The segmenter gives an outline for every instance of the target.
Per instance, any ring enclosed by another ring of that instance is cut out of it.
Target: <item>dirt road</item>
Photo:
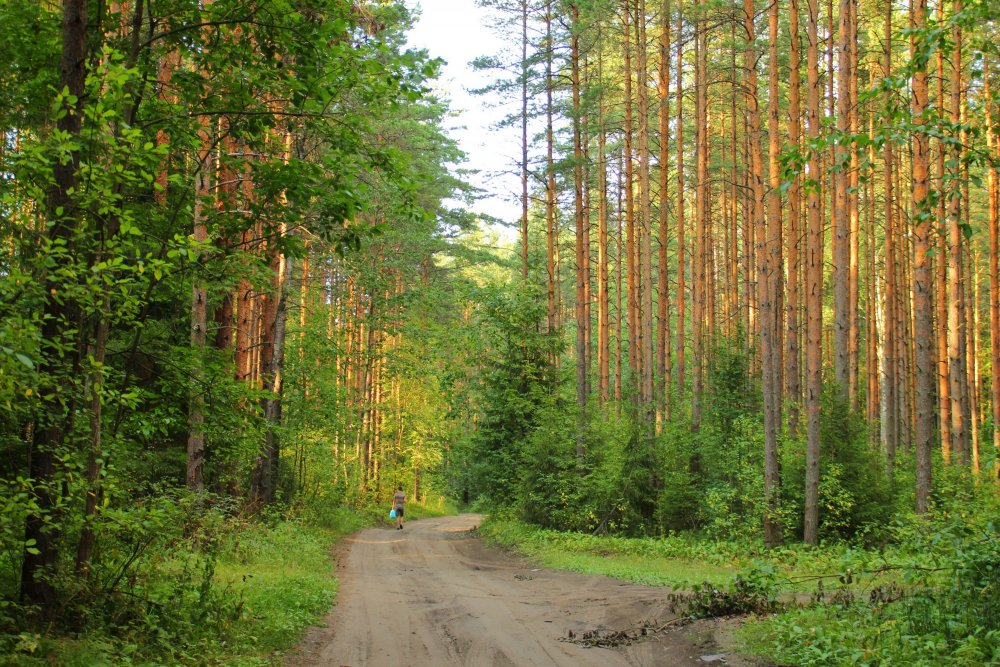
[[[484,546],[471,530],[480,523],[481,515],[466,515],[408,522],[404,530],[372,527],[349,539],[349,549],[341,554],[337,575],[341,583],[338,601],[324,627],[315,629],[286,663],[291,667],[367,667],[523,666],[707,665],[747,664],[719,654],[705,627],[674,628],[665,589],[628,584],[608,578],[539,569],[517,557]],[[646,638],[611,648],[585,646],[587,634],[597,631],[601,637],[622,630],[638,636],[643,626],[654,628]]]

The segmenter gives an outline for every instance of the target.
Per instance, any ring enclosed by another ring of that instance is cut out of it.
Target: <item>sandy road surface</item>
[[[349,539],[349,550],[341,554],[337,572],[341,583],[337,604],[323,628],[316,628],[286,662],[291,667],[365,667],[526,666],[707,665],[700,657],[720,651],[691,629],[669,629],[629,645],[612,648],[589,648],[567,640],[571,632],[578,638],[586,632],[631,630],[648,623],[658,628],[673,618],[664,589],[627,584],[608,578],[537,569],[522,559],[486,547],[471,531],[483,517],[469,514],[407,523],[405,530],[370,528]],[[712,664],[745,664],[728,658],[712,660]]]

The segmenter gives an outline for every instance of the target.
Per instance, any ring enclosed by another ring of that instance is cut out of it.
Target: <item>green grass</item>
[[[521,552],[544,566],[612,577],[642,584],[696,590],[704,583],[732,592],[738,575],[780,599],[806,601],[822,590],[824,603],[790,607],[782,613],[751,618],[736,635],[739,651],[785,665],[809,667],[905,665],[963,667],[1000,664],[1000,606],[993,594],[996,584],[995,532],[989,527],[978,533],[960,525],[951,532],[920,527],[928,535],[877,552],[835,544],[819,548],[796,545],[768,551],[759,545],[706,540],[694,536],[672,535],[661,538],[627,538],[568,533],[544,529],[496,516],[479,528],[489,543]]]
[[[759,545],[704,540],[690,535],[632,538],[569,533],[544,529],[504,518],[490,518],[479,528],[485,538],[493,544],[518,551],[549,567],[607,576],[643,584],[685,589],[704,583],[720,586],[730,585],[737,576],[750,570],[765,570],[770,573],[776,593],[813,592],[818,585],[817,575],[852,568],[855,572],[864,568],[868,555],[844,549],[825,552],[804,548],[766,551]],[[836,589],[838,581],[826,582],[826,587]]]
[[[28,632],[0,637],[0,664],[27,667],[57,664],[69,667],[188,665],[247,667],[264,667],[280,664],[280,654],[295,645],[309,626],[315,624],[330,609],[338,589],[329,552],[337,540],[369,523],[360,515],[340,508],[328,511],[321,525],[296,519],[226,527],[212,556],[195,548],[155,554],[146,589],[156,604],[146,616],[133,618],[128,629],[105,632],[93,629],[79,637],[46,637]]]
[[[546,567],[573,571],[586,574],[602,575],[642,584],[675,588],[687,588],[696,583],[707,581],[719,585],[732,581],[738,572],[738,567],[715,559],[694,560],[669,554],[665,546],[652,539],[642,540],[592,536],[559,532],[537,528],[522,523],[489,519],[479,529],[490,543],[518,551]]]
[[[290,648],[300,636],[303,629],[316,622],[331,606],[338,589],[329,555],[331,546],[345,531],[288,522],[284,522],[272,528],[256,526],[244,532],[218,562],[215,582],[242,601],[241,622],[233,624],[232,635],[235,650],[250,660],[239,662],[234,655],[232,664],[259,664],[259,658]]]
[[[975,667],[1000,664],[999,638],[996,631],[988,632],[980,628],[953,628],[948,633],[948,623],[941,623],[941,630],[922,629],[915,632],[908,617],[909,611],[905,602],[875,608],[862,602],[848,605],[820,606],[793,609],[781,614],[758,619],[741,627],[736,636],[744,653],[765,657],[782,665],[794,665],[798,667],[819,667],[904,665],[908,667]]]

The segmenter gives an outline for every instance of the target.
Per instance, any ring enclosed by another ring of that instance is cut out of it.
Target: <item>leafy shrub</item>
[[[845,552],[840,565],[842,587],[830,598],[816,596],[824,602],[805,609],[794,609],[751,625],[746,632],[747,642],[754,650],[784,663],[799,665],[885,665],[968,666],[1000,663],[1000,536],[996,533],[1000,515],[992,490],[981,490],[959,501],[941,502],[934,516],[899,518],[890,530],[894,542],[878,553]],[[889,571],[897,576],[886,585],[876,585],[863,571]]]
[[[734,615],[757,614],[770,614],[781,608],[775,596],[775,589],[773,573],[769,568],[757,568],[738,575],[728,587],[719,587],[707,581],[694,585],[691,592],[677,593],[671,595],[671,606],[673,611],[680,609],[682,614],[696,618],[713,618]]]
[[[704,522],[703,503],[705,499],[705,476],[691,469],[697,457],[705,453],[706,444],[712,438],[704,433],[692,434],[688,423],[680,421],[666,425],[657,441],[657,461],[659,480],[655,513],[656,524],[660,532],[689,530],[700,527]]]
[[[729,430],[729,436],[724,443],[713,449],[712,458],[718,470],[710,480],[701,500],[701,513],[706,533],[714,539],[758,541],[762,536],[764,486],[763,471],[763,431],[758,419],[747,417],[740,417],[733,422]]]
[[[872,545],[883,541],[886,536],[881,533],[881,528],[890,524],[895,508],[892,481],[886,476],[884,459],[879,450],[869,442],[869,434],[861,418],[828,386],[822,395],[821,416],[821,443],[819,504],[819,532],[821,541],[842,540]],[[782,450],[782,512],[785,535],[801,539],[804,505],[805,455],[805,437],[803,433],[797,438],[788,440]]]
[[[102,560],[96,560],[90,577],[91,587],[74,591],[65,613],[73,618],[79,639],[38,634],[11,627],[0,629],[0,651],[7,664],[35,667],[50,664],[91,666],[102,665],[224,664],[247,666],[268,664],[265,657],[291,646],[304,628],[318,619],[329,608],[336,590],[328,547],[340,535],[361,525],[357,516],[343,511],[325,520],[337,527],[330,529],[288,515],[266,522],[245,520],[229,509],[227,499],[181,495],[173,502],[133,509],[130,515],[107,513],[108,526],[102,532]]]

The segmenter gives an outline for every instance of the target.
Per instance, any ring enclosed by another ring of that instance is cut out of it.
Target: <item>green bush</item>
[[[967,477],[950,471],[943,476],[952,484],[965,487],[965,493],[949,502],[940,499],[935,514],[925,517],[900,517],[889,527],[890,545],[876,553],[845,553],[840,565],[840,587],[835,594],[808,608],[796,609],[749,625],[745,632],[748,647],[783,663],[799,665],[883,665],[968,666],[1000,663],[1000,537],[997,533],[1000,517],[996,496],[991,489],[975,489]],[[873,575],[864,575],[865,571],[883,571],[890,579],[883,584]]]
[[[884,458],[878,447],[870,442],[868,430],[860,417],[828,386],[823,393],[820,416],[822,450],[820,455],[819,528],[820,540],[846,541],[871,545],[883,543],[887,537],[882,530],[891,523],[897,507],[894,498],[892,481],[886,473]],[[782,448],[782,511],[785,535],[790,538],[801,539],[804,504],[805,462],[805,434],[801,433],[798,438],[788,439]]]
[[[705,530],[710,537],[720,540],[759,541],[762,537],[764,485],[763,466],[764,434],[759,420],[745,416],[734,420],[727,440],[713,452],[712,458],[718,471],[709,482],[700,500],[700,510]]]
[[[20,626],[21,614],[8,603],[0,608],[0,618],[8,611],[11,617],[0,628],[0,650],[8,664],[32,667],[50,664],[81,665],[264,665],[274,652],[288,649],[306,628],[330,608],[336,589],[329,549],[336,539],[365,525],[362,516],[334,505],[301,507],[294,513],[275,511],[251,521],[241,517],[228,498],[180,495],[124,510],[108,510],[101,515],[99,559],[95,557],[87,586],[68,591],[62,626],[75,632],[66,636],[35,634]]]

